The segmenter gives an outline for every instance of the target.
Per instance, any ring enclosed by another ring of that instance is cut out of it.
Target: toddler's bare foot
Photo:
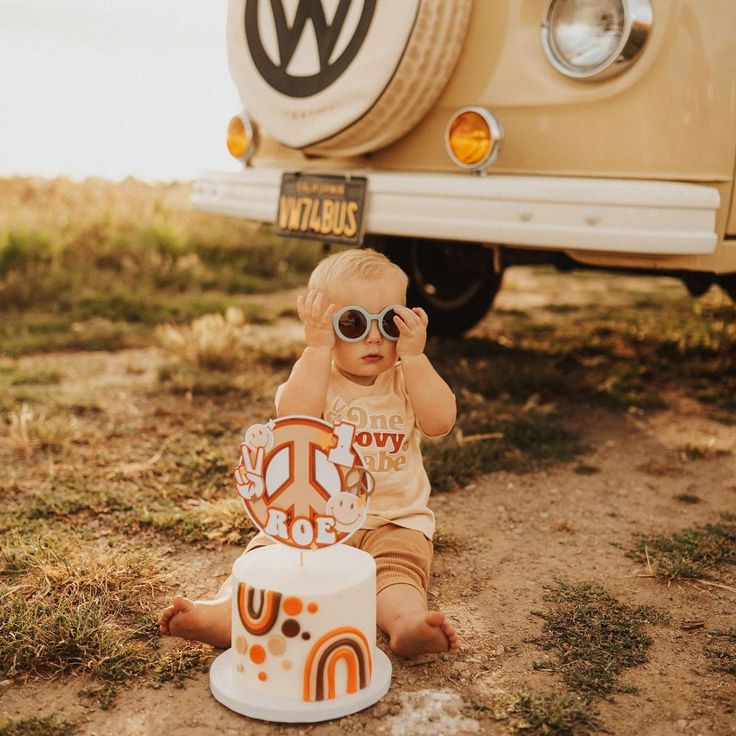
[[[444,614],[438,611],[428,611],[418,615],[413,611],[401,617],[396,621],[391,631],[390,645],[395,654],[408,658],[428,653],[447,652],[453,655],[457,653],[459,646],[459,640],[455,628],[446,618]]]
[[[161,614],[158,621],[160,631],[189,640],[194,640],[203,642],[219,648],[229,648],[231,641],[231,624],[230,615],[231,601],[229,597],[223,598],[213,601],[192,601],[176,594],[171,603]]]

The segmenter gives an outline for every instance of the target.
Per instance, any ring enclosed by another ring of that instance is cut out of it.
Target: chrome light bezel
[[[624,25],[622,34],[615,49],[605,61],[593,67],[583,69],[573,66],[557,55],[554,44],[550,36],[550,13],[559,0],[548,0],[541,28],[541,39],[544,52],[548,60],[557,71],[569,78],[586,81],[598,81],[616,76],[626,70],[640,55],[651,33],[653,25],[653,13],[651,0],[620,0],[624,15]]]
[[[503,129],[497,118],[485,108],[477,106],[466,106],[457,110],[451,115],[445,128],[444,141],[446,152],[453,163],[463,170],[484,173],[496,160],[499,154],[504,135]],[[457,159],[450,145],[450,131],[455,120],[462,114],[468,112],[473,112],[478,114],[487,124],[491,133],[492,139],[491,149],[485,158],[474,164],[467,164]]]

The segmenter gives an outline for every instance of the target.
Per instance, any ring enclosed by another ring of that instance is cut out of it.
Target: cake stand
[[[353,694],[345,694],[328,700],[309,702],[298,699],[278,698],[246,691],[234,675],[235,667],[233,651],[229,649],[216,658],[210,669],[210,687],[215,698],[228,708],[243,715],[266,721],[286,723],[310,723],[339,718],[362,710],[372,705],[382,698],[388,690],[391,682],[392,667],[389,659],[380,649],[376,648],[374,658],[371,682],[368,686]]]

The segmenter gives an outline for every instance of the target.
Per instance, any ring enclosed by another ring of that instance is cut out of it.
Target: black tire
[[[408,305],[421,307],[428,313],[430,334],[454,335],[463,333],[478,323],[488,311],[500,287],[501,275],[494,271],[492,250],[474,243],[391,237],[374,237],[365,244],[383,253],[403,269],[409,278],[407,298]]]
[[[710,288],[714,281],[713,275],[695,272],[682,275],[682,280],[691,296],[695,297],[699,297],[705,294]]]
[[[721,276],[719,280],[720,285],[728,294],[733,301],[736,302],[736,273]]]

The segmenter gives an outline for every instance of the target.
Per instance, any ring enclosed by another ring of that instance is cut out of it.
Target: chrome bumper
[[[464,175],[359,170],[338,172],[367,177],[366,233],[471,241],[546,249],[600,251],[637,254],[682,255],[713,253],[717,243],[716,214],[720,204],[720,193],[711,186],[653,181],[493,175],[482,177]],[[264,222],[275,222],[282,170],[271,168],[250,168],[238,173],[206,173],[195,182],[192,202],[200,210]]]

